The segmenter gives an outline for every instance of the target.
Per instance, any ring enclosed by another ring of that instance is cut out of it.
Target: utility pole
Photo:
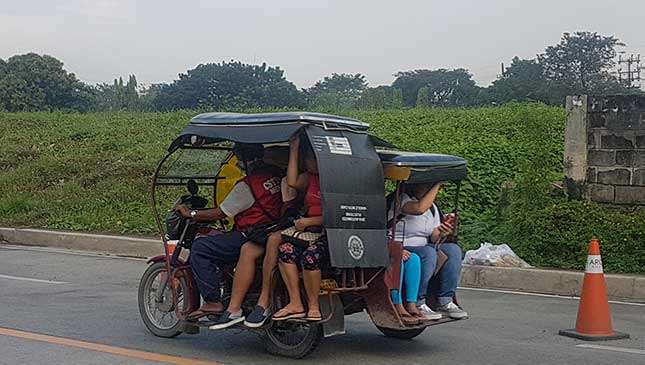
[[[640,64],[641,61],[640,54],[636,56],[632,54],[630,56],[624,58],[620,54],[618,62],[619,67],[618,72],[619,81],[625,85],[629,87],[635,87],[640,88],[641,84],[641,72],[643,68]]]

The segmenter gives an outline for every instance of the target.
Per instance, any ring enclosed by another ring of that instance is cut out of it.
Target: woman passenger
[[[467,317],[467,313],[452,302],[459,281],[462,259],[462,252],[459,246],[453,242],[443,242],[455,232],[452,224],[444,221],[441,211],[435,203],[436,197],[444,183],[432,184],[420,184],[406,185],[402,200],[401,213],[405,215],[402,219],[404,224],[397,225],[396,237],[402,239],[405,249],[418,254],[422,262],[422,269],[419,302],[419,309],[428,317],[438,315],[426,303],[426,297],[432,293],[436,293],[438,302],[434,310],[448,317],[457,319]],[[446,255],[447,259],[433,279],[437,260],[437,249]]]
[[[283,241],[279,248],[279,268],[289,294],[289,303],[273,315],[272,319],[276,321],[297,318],[305,318],[311,321],[318,321],[322,319],[318,299],[321,281],[321,265],[326,257],[326,248],[322,242],[316,242],[304,247]],[[306,210],[305,217],[295,220],[294,224],[297,231],[303,231],[307,230],[320,231],[323,223],[319,175],[314,153],[309,144],[304,149],[304,158],[305,172],[299,174],[298,167],[300,147],[300,139],[296,137],[290,140],[289,161],[287,171],[287,182],[289,186],[305,194],[304,203]],[[308,310],[305,311],[300,292],[298,269],[299,264],[303,270],[303,280],[307,296]]]

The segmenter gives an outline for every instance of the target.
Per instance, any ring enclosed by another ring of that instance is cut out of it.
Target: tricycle
[[[138,295],[140,313],[144,323],[152,334],[162,337],[174,337],[180,334],[195,334],[209,326],[209,320],[190,320],[187,315],[200,307],[201,300],[190,265],[190,249],[197,232],[206,225],[221,231],[231,230],[231,222],[224,220],[209,223],[197,222],[168,214],[177,202],[198,210],[219,205],[243,174],[231,149],[234,143],[261,144],[266,148],[265,162],[284,170],[288,157],[288,140],[297,133],[306,137],[313,148],[318,164],[329,264],[322,274],[320,305],[323,319],[317,323],[300,320],[268,321],[262,328],[250,329],[263,337],[267,352],[293,358],[302,358],[314,350],[323,338],[345,333],[345,315],[366,311],[377,329],[387,336],[405,339],[415,338],[428,327],[454,321],[450,318],[410,325],[402,321],[390,298],[390,291],[399,289],[403,245],[393,239],[393,227],[387,223],[386,210],[389,201],[399,210],[400,185],[405,182],[424,183],[451,181],[457,184],[466,177],[466,161],[456,156],[402,152],[386,141],[369,134],[369,125],[353,119],[325,114],[301,112],[255,114],[207,113],[195,116],[170,145],[166,154],[159,163],[152,178],[151,203],[163,246],[163,253],[148,260],[149,266],[141,278]],[[272,309],[279,309],[288,302],[287,292],[279,272],[275,269],[272,292]],[[231,295],[234,267],[224,268],[225,273],[221,291],[224,304]],[[261,283],[256,279],[245,299],[244,312],[251,311],[259,295]],[[210,189],[208,198],[199,194],[202,188]],[[388,187],[390,200],[386,199]]]

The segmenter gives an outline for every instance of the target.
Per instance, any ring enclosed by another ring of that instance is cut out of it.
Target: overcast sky
[[[509,63],[512,56],[533,57],[547,46],[558,42],[563,31],[589,30],[616,36],[628,45],[626,52],[645,54],[645,0],[543,0],[535,1],[513,0],[328,0],[227,0],[0,0],[0,58],[5,59],[15,54],[33,52],[53,55],[65,63],[65,68],[89,83],[107,82],[120,75],[135,74],[141,83],[170,82],[180,73],[199,64],[234,59],[249,63],[266,63],[279,66],[286,71],[286,77],[300,87],[307,87],[331,72],[365,74],[371,86],[392,83],[394,72],[419,68],[468,68],[480,85],[487,85],[499,75],[501,62]]]

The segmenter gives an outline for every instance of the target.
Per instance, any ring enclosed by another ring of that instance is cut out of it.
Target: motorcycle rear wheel
[[[321,342],[323,338],[323,332],[322,325],[314,322],[294,321],[272,321],[265,330],[263,335],[266,351],[272,354],[297,359],[303,358],[315,350]],[[277,310],[287,305],[289,301],[288,293],[281,279],[279,279],[274,292],[274,300],[273,307]]]

